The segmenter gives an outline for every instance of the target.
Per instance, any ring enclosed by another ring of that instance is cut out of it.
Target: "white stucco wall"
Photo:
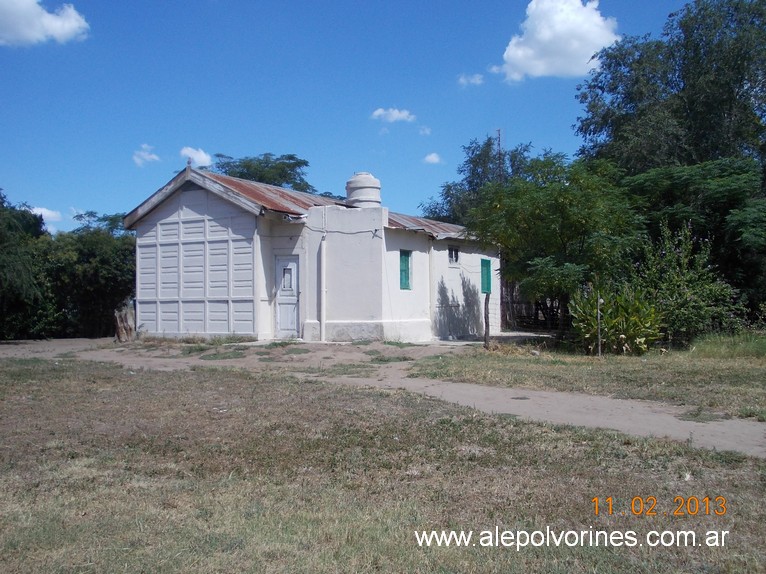
[[[484,305],[485,295],[481,290],[481,260],[489,260],[491,267],[490,318],[490,332],[493,336],[501,332],[500,315],[500,296],[499,259],[496,254],[482,249],[474,242],[459,240],[434,241],[432,253],[432,274],[431,293],[433,325],[433,335],[439,339],[451,338],[482,337],[484,330]],[[451,262],[449,256],[449,247],[457,248],[457,262]]]
[[[365,339],[380,339],[384,336],[380,320],[383,285],[380,280],[380,270],[382,266],[383,230],[387,221],[387,209],[373,207],[354,209],[335,206],[310,208],[305,225],[306,251],[306,268],[311,284],[307,286],[305,299],[307,310],[303,336],[308,340],[320,340],[322,329],[321,321],[324,316],[324,336],[327,341],[343,341]],[[324,292],[320,284],[324,266]],[[323,300],[325,305],[324,315],[321,310]],[[322,240],[326,244],[322,250]]]
[[[432,340],[430,314],[430,283],[431,279],[430,256],[431,240],[426,234],[389,228],[385,230],[385,250],[382,274],[384,287],[382,305],[382,318],[384,326],[384,339],[412,342]],[[410,289],[402,289],[400,283],[400,255],[402,250],[410,251]]]
[[[263,340],[267,340],[275,337],[276,260],[277,256],[285,256],[294,255],[299,258],[299,289],[301,296],[301,306],[299,310],[299,322],[305,318],[302,297],[307,288],[308,277],[303,271],[306,266],[305,260],[306,242],[304,235],[304,226],[299,223],[290,223],[266,217],[258,217],[259,226],[256,244],[256,267],[258,271],[256,286],[257,300],[257,338]]]
[[[366,339],[383,339],[415,342],[450,337],[482,336],[484,295],[481,291],[481,259],[491,259],[492,281],[490,324],[492,334],[500,333],[498,257],[465,240],[436,240],[425,233],[388,228],[388,209],[380,207],[350,208],[331,206],[310,208],[305,219],[288,219],[272,212],[260,217],[193,184],[186,184],[137,222],[137,324],[150,335],[169,336],[239,334],[272,340],[276,332],[276,257],[295,256],[298,261],[299,301],[299,327],[296,336],[309,340],[344,341]],[[411,251],[410,290],[400,287],[400,250]],[[458,263],[449,263],[448,246],[458,247]]]
[[[177,337],[196,334],[217,335],[231,333],[250,335],[255,333],[255,245],[256,220],[254,216],[202,189],[187,186],[172,195],[137,224],[137,274],[136,285],[137,325],[141,331],[152,335]]]

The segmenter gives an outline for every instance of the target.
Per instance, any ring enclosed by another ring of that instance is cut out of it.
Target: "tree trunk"
[[[116,336],[117,340],[122,343],[134,341],[136,337],[135,324],[135,313],[132,299],[128,298],[114,312]]]

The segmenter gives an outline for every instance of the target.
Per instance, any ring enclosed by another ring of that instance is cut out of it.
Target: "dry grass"
[[[693,450],[672,442],[628,438],[614,433],[518,422],[512,418],[486,415],[405,392],[342,388],[332,384],[303,382],[285,373],[208,369],[182,373],[130,372],[111,365],[73,361],[0,361],[0,566],[3,572],[503,572],[757,572],[766,567],[763,512],[765,463],[737,455]],[[521,551],[493,548],[418,548],[413,531],[450,528],[483,530],[497,526],[503,529],[632,529],[642,534],[652,529],[731,530],[727,548],[531,548]],[[657,496],[662,510],[671,510],[673,496],[727,496],[730,511],[724,516],[668,517],[594,516],[591,498],[612,496],[624,510],[633,496]]]
[[[414,376],[498,386],[563,391],[624,398],[651,400],[689,406],[691,410],[730,416],[753,417],[766,421],[766,357],[719,356],[686,351],[650,354],[640,357],[618,356],[593,357],[546,351],[530,347],[507,345],[487,351],[477,348],[466,354],[435,356],[419,360],[409,373]]]

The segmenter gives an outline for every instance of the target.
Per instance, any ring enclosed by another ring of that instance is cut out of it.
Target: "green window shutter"
[[[405,290],[411,290],[410,280],[411,258],[411,251],[405,250],[400,250],[400,289]]]
[[[491,261],[487,259],[481,259],[481,293],[491,293]]]

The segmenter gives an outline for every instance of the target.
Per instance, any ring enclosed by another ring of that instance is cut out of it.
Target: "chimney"
[[[348,180],[346,184],[347,204],[353,207],[381,207],[381,202],[380,190],[381,188],[380,181],[371,174],[367,172],[357,172]]]

